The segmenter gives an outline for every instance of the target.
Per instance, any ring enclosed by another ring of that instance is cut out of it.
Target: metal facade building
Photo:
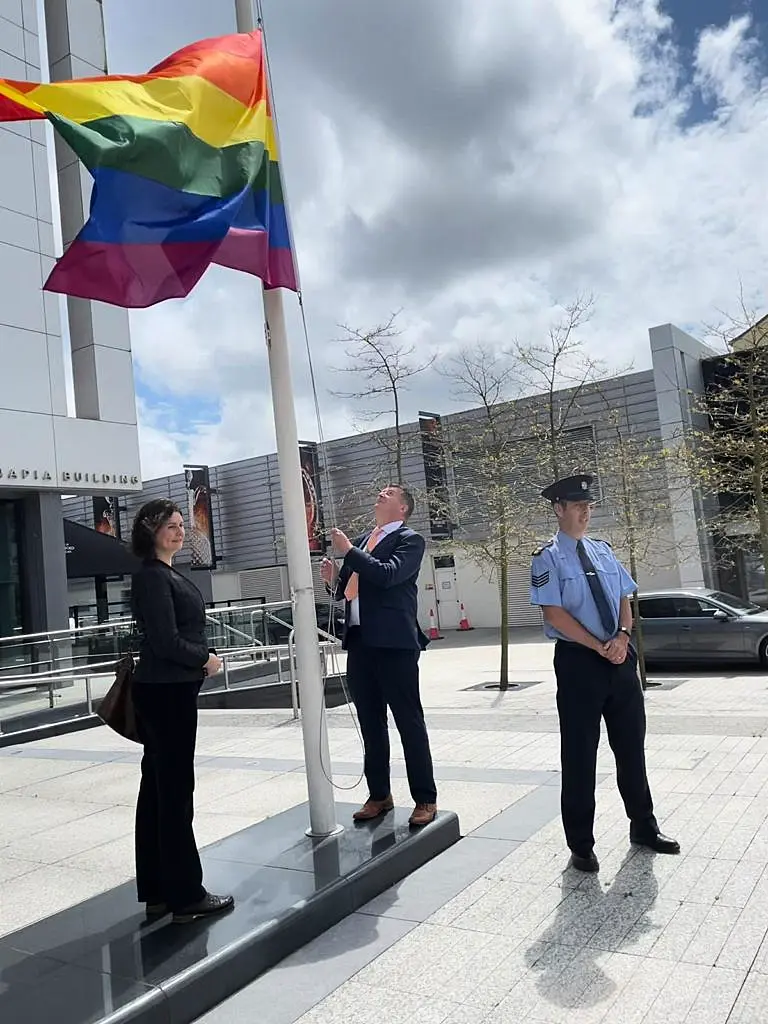
[[[688,394],[701,388],[700,362],[712,353],[690,336],[669,325],[650,331],[653,369],[624,375],[584,388],[568,419],[564,449],[573,467],[597,473],[601,485],[610,483],[611,467],[606,460],[615,431],[614,420],[617,412],[634,437],[667,444],[680,432],[690,414]],[[269,455],[210,468],[214,541],[219,562],[215,571],[194,574],[211,602],[278,600],[290,595],[283,540],[280,486],[276,455]],[[425,499],[421,499],[411,524],[428,538],[428,551],[419,582],[420,613],[426,626],[432,610],[441,628],[456,628],[462,603],[474,626],[495,626],[500,621],[498,581],[458,546],[430,537],[430,521]],[[393,431],[364,433],[328,442],[319,454],[321,492],[327,520],[334,506],[338,524],[353,533],[369,521],[376,490],[393,477]],[[664,471],[649,481],[649,498],[668,497],[668,518],[655,526],[654,541],[641,568],[640,583],[657,587],[711,583],[711,551],[701,520],[700,499]],[[549,479],[540,467],[522,457],[515,484],[528,496],[532,513],[525,530],[545,539],[552,531],[551,511],[536,496]],[[539,612],[528,605],[530,550],[519,550],[510,558],[510,623],[517,626],[539,624]],[[167,496],[186,508],[185,479],[183,473],[145,483],[142,493],[122,498],[121,524],[124,537],[140,504],[151,497]],[[427,493],[427,484],[419,424],[409,424],[402,429],[403,480],[421,497]],[[471,472],[471,468],[447,465],[447,490],[453,496],[451,518],[463,536],[482,537],[483,525],[471,507],[457,507],[455,496],[463,489],[455,474]],[[609,497],[597,506],[593,520],[593,534],[611,540],[621,556],[621,535]],[[534,396],[515,403],[516,434],[522,436],[540,414],[543,399]],[[471,410],[442,417],[444,431],[470,438],[479,413]],[[65,502],[65,516],[92,526],[92,507],[88,499],[72,498]],[[568,402],[569,392],[562,392],[558,399]]]

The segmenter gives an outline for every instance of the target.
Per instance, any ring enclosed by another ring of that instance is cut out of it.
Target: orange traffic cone
[[[461,616],[459,626],[459,631],[465,631],[473,629],[467,617],[463,603],[461,603],[460,608]]]
[[[435,640],[443,639],[438,630],[436,625],[434,611],[430,607],[429,618],[429,624],[428,636],[430,641]]]

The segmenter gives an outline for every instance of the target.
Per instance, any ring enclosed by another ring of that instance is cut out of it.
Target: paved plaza
[[[631,848],[607,742],[601,746],[596,835],[602,872],[589,878],[569,871],[558,813],[558,741],[550,645],[528,632],[515,638],[511,659],[518,687],[504,694],[482,686],[494,680],[498,651],[492,634],[476,631],[435,643],[423,659],[423,698],[429,721],[443,807],[458,812],[464,837],[456,846],[301,950],[204,1018],[205,1024],[328,1024],[355,1019],[363,1024],[503,1024],[527,1020],[539,1024],[759,1024],[768,1018],[768,687],[758,669],[656,674],[662,685],[647,692],[649,772],[661,825],[682,842],[682,855],[665,858]],[[138,781],[139,749],[101,728],[0,750],[0,937],[131,879],[133,809]],[[306,800],[301,731],[288,712],[202,712],[198,746],[197,835],[202,847]],[[360,741],[347,708],[329,712],[330,743],[340,804],[362,800]],[[394,797],[401,806],[410,804],[399,748],[395,741]]]

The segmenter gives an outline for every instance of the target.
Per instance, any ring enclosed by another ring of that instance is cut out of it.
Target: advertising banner
[[[216,562],[214,539],[209,470],[208,466],[184,466],[188,505],[187,542],[191,552],[191,569],[208,569],[215,568]]]
[[[447,475],[440,417],[434,414],[420,413],[419,420],[423,461],[427,494],[431,538],[438,540],[451,539],[452,529],[450,514]]]
[[[314,553],[322,553],[325,549],[325,542],[320,501],[320,477],[317,444],[313,442],[300,442],[299,447],[307,527],[307,535],[310,551]]]
[[[121,538],[121,533],[118,506],[118,499],[114,497],[105,497],[99,496],[93,498],[93,515],[94,529],[100,533],[117,538]]]

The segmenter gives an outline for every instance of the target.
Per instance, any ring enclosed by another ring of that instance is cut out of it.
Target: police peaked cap
[[[591,490],[594,479],[592,474],[579,474],[559,480],[545,488],[541,493],[542,497],[553,503],[567,501],[579,502],[586,501],[591,502],[596,500]]]

